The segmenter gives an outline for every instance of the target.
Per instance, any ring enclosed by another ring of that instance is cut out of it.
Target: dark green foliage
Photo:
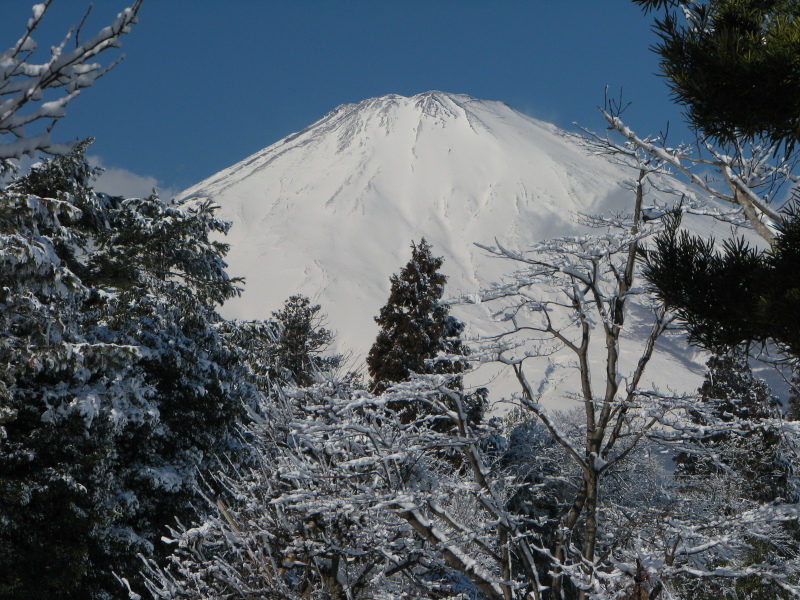
[[[778,236],[772,248],[766,257],[766,264],[770,277],[767,292],[761,296],[759,309],[771,323],[770,336],[788,347],[792,355],[796,357],[800,356],[800,320],[793,317],[800,306],[800,235],[800,214],[798,210],[797,197],[786,211],[786,219],[778,224]]]
[[[765,504],[795,501],[789,483],[792,467],[782,456],[780,435],[757,426],[762,420],[776,417],[781,409],[766,383],[754,376],[743,351],[734,351],[728,354],[712,356],[707,365],[708,369],[705,380],[699,391],[701,398],[696,410],[689,414],[695,424],[710,428],[715,432],[695,440],[695,451],[682,452],[675,458],[677,465],[675,474],[681,485],[700,494],[723,495],[709,483],[714,480],[733,481],[736,498]],[[791,597],[776,584],[755,575],[736,579],[726,592],[702,582],[678,579],[677,586],[693,598],[750,598],[754,600]],[[745,564],[755,565],[780,563],[789,559],[786,547],[774,540],[753,538],[748,540],[749,548],[743,557]]]
[[[93,168],[85,161],[85,152],[94,140],[88,137],[76,145],[71,153],[57,157],[47,163],[46,168],[34,168],[24,177],[16,180],[9,184],[8,191],[48,198],[61,196],[73,198],[77,203],[85,203],[89,201],[92,180],[99,173],[99,169]],[[90,213],[82,216],[90,217],[99,215]]]
[[[795,363],[790,382],[790,388],[788,400],[788,406],[787,417],[791,420],[796,421],[800,420],[800,367]]]
[[[764,139],[790,152],[800,137],[800,14],[800,3],[796,0],[632,0],[646,10],[657,9],[667,11],[654,27],[661,40],[653,49],[661,56],[661,67],[677,102],[686,107],[687,120],[701,137],[723,144]],[[656,239],[656,248],[645,254],[645,275],[666,305],[677,312],[687,326],[693,341],[719,353],[741,344],[774,340],[793,358],[800,356],[800,324],[793,317],[800,303],[800,270],[796,268],[800,257],[800,220],[795,211],[789,211],[777,225],[781,229],[769,252],[757,251],[741,240],[728,241],[719,253],[711,243],[678,231],[678,217],[671,219],[665,232]],[[684,15],[680,18],[671,9]]]
[[[780,407],[766,383],[753,375],[745,354],[739,350],[723,355],[713,355],[708,362],[706,378],[699,390],[700,400],[697,409],[690,413],[690,419],[696,424],[711,428],[714,432],[698,441],[704,449],[696,454],[682,453],[676,459],[678,466],[676,476],[687,481],[701,481],[714,475],[723,476],[727,467],[734,470],[742,480],[747,499],[767,504],[786,496],[787,470],[780,457],[779,436],[772,432],[758,428],[758,422],[779,415]],[[718,425],[727,422],[736,433],[729,432]],[[739,426],[739,421],[748,423],[745,427]]]
[[[684,322],[692,340],[710,350],[723,352],[738,345],[773,340],[794,357],[800,356],[800,322],[794,317],[800,309],[800,236],[800,220],[794,215],[789,215],[782,228],[774,248],[767,253],[751,247],[742,239],[726,240],[721,251],[716,249],[713,240],[705,240],[680,229],[680,215],[666,217],[667,228],[656,237],[652,248],[641,252],[644,263],[644,277],[649,281],[660,300]]]
[[[208,204],[182,208],[153,198],[129,200],[95,194],[89,187],[91,170],[84,161],[85,143],[71,154],[48,161],[0,192],[0,393],[0,598],[127,598],[114,573],[136,582],[140,563],[137,553],[157,557],[165,551],[160,539],[176,516],[187,520],[198,497],[198,469],[214,466],[222,453],[236,461],[235,429],[254,393],[241,366],[241,351],[222,335],[215,306],[238,292],[237,283],[224,273],[226,245],[210,240],[210,234],[227,230]]]
[[[0,597],[25,599],[50,598],[91,598],[105,586],[103,551],[146,551],[145,547],[131,540],[133,548],[126,548],[123,540],[111,538],[112,526],[119,522],[113,515],[114,507],[105,498],[117,491],[117,482],[110,479],[116,463],[105,446],[112,436],[106,427],[92,427],[86,436],[86,427],[79,415],[73,414],[57,423],[41,423],[41,409],[36,404],[17,411],[17,417],[7,429],[9,434],[0,453],[0,551]]]
[[[701,134],[721,143],[730,142],[737,138],[751,139],[763,137],[776,144],[784,143],[791,148],[800,138],[800,39],[800,3],[796,0],[711,0],[703,2],[690,2],[686,0],[633,0],[646,9],[666,9],[664,16],[656,21],[654,28],[661,41],[653,49],[661,56],[661,69],[677,102],[685,107],[688,120]],[[689,16],[679,17],[668,10],[675,7]]]
[[[307,386],[313,383],[315,373],[336,367],[339,362],[338,357],[323,357],[322,353],[328,348],[333,339],[332,332],[321,326],[320,305],[312,305],[309,299],[301,295],[295,295],[287,299],[282,310],[278,312],[273,312],[273,317],[277,323],[277,335],[272,352],[270,374],[274,380],[292,381],[299,386]]]
[[[667,8],[673,8],[678,7],[685,3],[683,0],[632,0],[633,3],[642,7],[646,12]]]
[[[468,352],[458,338],[463,330],[463,324],[449,314],[448,307],[440,304],[447,278],[439,272],[444,259],[432,256],[430,246],[423,238],[418,245],[412,243],[412,258],[398,275],[392,275],[390,296],[376,320],[381,330],[367,357],[367,363],[373,387],[377,392],[381,392],[394,383],[408,380],[412,374],[457,373],[464,371],[465,361],[458,359],[434,360],[440,352],[450,356],[463,356]]]
[[[275,345],[278,338],[277,328],[275,323],[264,321],[249,321],[232,320],[221,322],[217,328],[224,339],[225,346],[235,351],[235,359],[240,366],[248,372],[248,380],[260,393],[268,394],[272,387],[274,376],[273,366],[276,362],[275,351]]]

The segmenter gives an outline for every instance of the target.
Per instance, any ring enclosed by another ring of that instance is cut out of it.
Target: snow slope
[[[574,214],[619,211],[631,206],[632,194],[619,185],[633,173],[590,154],[565,132],[552,125],[527,117],[502,103],[433,91],[410,97],[391,95],[339,107],[306,129],[280,141],[183,192],[178,199],[209,198],[220,205],[222,215],[233,222],[230,234],[229,274],[247,278],[245,295],[227,304],[222,312],[226,317],[267,318],[292,294],[302,293],[321,303],[330,327],[337,332],[339,349],[351,352],[356,359],[365,356],[378,331],[373,319],[388,297],[389,277],[409,261],[411,241],[425,237],[445,260],[443,271],[449,276],[448,293],[452,296],[478,291],[482,282],[497,280],[514,265],[488,257],[473,242],[523,248],[532,241],[577,232]],[[699,380],[696,357],[673,355],[667,378],[695,385]],[[473,332],[492,330],[474,311],[468,317]]]

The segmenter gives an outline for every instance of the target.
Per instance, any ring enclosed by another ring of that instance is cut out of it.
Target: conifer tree
[[[320,305],[312,305],[308,297],[295,295],[287,299],[281,311],[271,313],[278,324],[278,332],[273,349],[272,358],[271,376],[279,380],[291,380],[299,386],[306,386],[312,384],[314,372],[332,368],[338,365],[339,357],[325,357],[321,355],[329,346],[334,338],[332,332],[321,325]]]
[[[724,475],[726,469],[733,469],[743,482],[747,499],[768,503],[787,495],[787,471],[780,458],[779,438],[776,434],[752,428],[748,424],[748,432],[735,436],[728,432],[716,430],[697,442],[712,452],[701,460],[694,454],[682,453],[676,457],[678,477],[688,481],[700,481],[712,475]],[[753,375],[745,352],[738,349],[725,354],[713,356],[708,360],[705,381],[699,389],[700,403],[689,415],[694,423],[705,426],[715,420],[730,424],[730,428],[739,428],[738,422],[753,423],[776,416],[780,410],[779,404],[766,383]],[[707,456],[714,456],[717,462],[711,462]]]
[[[40,173],[3,191],[0,200],[0,318],[0,409],[4,422],[0,431],[0,597],[14,599],[92,597],[104,589],[104,576],[110,576],[102,557],[117,553],[134,557],[136,552],[147,551],[146,544],[122,524],[131,516],[131,504],[126,501],[115,444],[118,435],[151,429],[155,415],[148,388],[134,367],[139,355],[135,347],[114,342],[83,327],[82,311],[92,292],[69,265],[75,263],[85,241],[77,225],[89,212],[78,208],[78,190],[83,179],[79,161],[70,156],[51,161],[52,171],[47,175]],[[51,181],[48,192],[32,180]],[[42,195],[26,193],[29,183]]]
[[[368,355],[367,363],[373,387],[379,393],[394,383],[408,380],[412,373],[458,373],[464,371],[465,361],[456,359],[435,360],[438,354],[465,356],[467,351],[458,338],[463,331],[464,325],[449,314],[449,308],[440,303],[447,277],[439,272],[444,259],[432,256],[431,247],[423,237],[419,244],[412,243],[412,258],[399,274],[392,275],[390,294],[386,304],[375,319],[382,329]],[[456,379],[455,385],[460,385]]]
[[[646,9],[664,9],[654,28],[661,41],[653,49],[661,58],[661,68],[677,103],[685,107],[688,124],[698,135],[698,147],[712,150],[718,168],[733,191],[731,199],[740,206],[749,224],[771,247],[767,253],[750,247],[742,240],[729,241],[719,253],[710,242],[679,232],[676,220],[656,240],[656,248],[648,253],[645,276],[655,287],[661,300],[684,320],[694,341],[714,352],[724,352],[740,344],[773,340],[795,361],[800,355],[800,327],[793,316],[800,307],[800,278],[796,266],[800,248],[800,219],[796,204],[781,212],[768,207],[775,190],[767,186],[768,194],[757,193],[770,172],[781,178],[794,169],[792,154],[800,137],[800,73],[797,57],[800,46],[800,4],[794,0],[632,0]],[[769,156],[778,157],[782,146],[786,156],[776,165],[769,164]],[[752,142],[752,158],[746,159],[748,142]]]
[[[644,276],[650,283],[659,299],[670,309],[674,310],[685,325],[693,341],[712,351],[724,353],[742,344],[773,340],[789,357],[800,358],[800,324],[795,317],[800,306],[800,271],[797,266],[800,255],[800,222],[795,207],[778,229],[780,234],[770,252],[752,247],[742,239],[727,240],[719,251],[713,239],[707,240],[680,230],[680,215],[666,216],[667,227],[654,239],[653,247],[641,252],[644,262]]]
[[[80,144],[73,153],[44,162],[0,192],[0,330],[0,518],[0,596],[7,599],[110,598],[126,595],[115,574],[135,580],[140,562],[136,555],[158,556],[166,550],[160,540],[167,524],[193,516],[191,504],[198,499],[197,470],[214,466],[221,454],[236,461],[235,430],[254,394],[240,368],[240,350],[226,342],[215,306],[238,292],[237,283],[224,272],[226,245],[210,240],[210,234],[227,230],[210,205],[183,207],[164,203],[156,197],[129,200],[94,193],[84,155],[87,144]]]
[[[654,28],[660,40],[653,48],[661,58],[661,70],[668,82],[675,101],[685,107],[687,117],[692,126],[720,144],[742,139],[766,138],[771,144],[784,144],[791,149],[800,138],[800,69],[796,58],[800,49],[800,5],[794,0],[632,0],[646,9],[667,9],[662,18],[656,20]],[[669,8],[679,8],[682,18],[671,12]]]

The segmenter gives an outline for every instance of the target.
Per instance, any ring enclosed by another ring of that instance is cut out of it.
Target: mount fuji
[[[564,130],[521,114],[501,102],[479,100],[468,96],[431,91],[410,97],[390,95],[338,107],[311,126],[278,142],[184,191],[177,200],[209,199],[220,206],[220,216],[232,222],[228,273],[247,278],[244,295],[227,303],[222,312],[227,318],[266,319],[291,295],[301,293],[321,304],[329,326],[337,333],[338,349],[363,359],[378,333],[374,318],[388,297],[390,276],[408,263],[411,242],[425,238],[445,261],[442,271],[448,276],[448,296],[476,293],[484,282],[496,281],[514,266],[490,257],[473,242],[492,245],[495,239],[507,247],[522,249],[534,241],[583,231],[574,215],[631,210],[633,194],[619,184],[632,176],[632,171],[593,155]],[[693,385],[700,381],[701,362],[676,357]],[[465,317],[473,334],[491,330],[492,324]]]

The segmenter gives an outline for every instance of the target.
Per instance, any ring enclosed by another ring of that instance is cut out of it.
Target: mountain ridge
[[[373,320],[388,297],[390,277],[408,262],[411,242],[426,237],[436,255],[443,256],[449,296],[476,293],[484,282],[497,281],[515,266],[491,258],[473,243],[492,244],[496,238],[508,247],[521,249],[538,240],[586,231],[574,218],[576,214],[619,212],[632,208],[632,193],[621,186],[634,172],[594,155],[568,132],[520,113],[502,102],[479,100],[466,95],[431,91],[409,97],[394,94],[339,106],[308,127],[269,146],[181,193],[179,201],[207,198],[219,205],[222,217],[231,220],[229,274],[247,278],[245,293],[222,308],[227,318],[268,318],[290,295],[301,293],[320,303],[338,337],[337,349],[351,352],[363,359],[379,331]],[[467,322],[472,335],[496,330],[486,313],[453,312]],[[675,181],[662,177],[661,187],[675,187]]]

